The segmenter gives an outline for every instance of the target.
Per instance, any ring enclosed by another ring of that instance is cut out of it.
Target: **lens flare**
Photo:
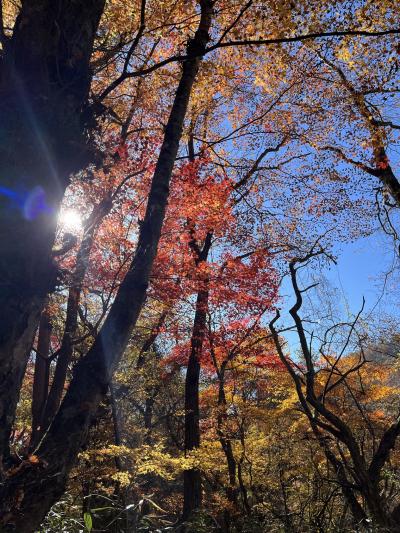
[[[58,222],[59,226],[62,231],[75,234],[80,232],[83,228],[82,219],[81,215],[77,211],[70,209],[65,209],[60,213]]]
[[[4,196],[8,199],[9,205],[12,208],[20,210],[25,219],[31,221],[35,219],[42,214],[46,214],[51,215],[54,211],[47,203],[45,190],[41,186],[37,186],[32,189],[33,190],[20,192],[0,185],[0,196]]]

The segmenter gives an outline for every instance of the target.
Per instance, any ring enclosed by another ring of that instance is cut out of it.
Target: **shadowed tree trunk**
[[[227,430],[226,423],[228,419],[227,410],[227,403],[225,391],[225,371],[229,360],[224,360],[219,368],[218,363],[216,358],[212,340],[210,340],[211,347],[211,354],[218,379],[218,404],[217,425],[216,429],[218,437],[226,459],[228,472],[228,480],[229,484],[226,488],[226,494],[228,499],[233,505],[235,509],[237,505],[237,494],[236,479],[237,467],[235,457],[233,451],[231,440],[227,434]],[[230,532],[233,517],[232,509],[224,509],[223,514],[224,523],[226,531]],[[212,338],[210,328],[210,339]]]
[[[6,463],[9,452],[8,442],[21,383],[35,332],[47,294],[55,282],[56,272],[51,259],[57,212],[71,173],[82,168],[88,160],[88,101],[91,76],[89,62],[99,21],[104,8],[105,0],[61,0],[56,3],[51,0],[23,0],[11,38],[3,37],[3,48],[0,60],[0,166],[1,170],[0,201],[0,308],[2,312],[0,323],[0,452]]]
[[[46,307],[42,313],[39,325],[39,329],[35,365],[34,378],[32,396],[32,431],[30,447],[34,449],[41,431],[43,420],[44,409],[48,392],[49,380],[49,365],[50,363],[49,356],[52,326],[50,320],[48,309]]]
[[[236,503],[236,461],[233,452],[232,444],[230,439],[226,434],[227,429],[226,427],[227,417],[227,404],[224,386],[225,382],[225,371],[228,361],[224,361],[221,366],[221,367],[217,373],[219,381],[218,406],[219,409],[217,419],[217,433],[227,461],[229,484],[227,491],[227,497],[231,502]],[[216,369],[217,368],[216,361],[215,362]]]
[[[199,447],[200,443],[199,410],[199,381],[201,364],[200,360],[206,332],[206,321],[209,295],[208,284],[208,280],[204,280],[204,286],[198,291],[196,303],[196,307],[191,340],[191,349],[188,362],[185,383],[185,436],[184,447],[185,453]],[[201,506],[201,475],[198,469],[193,468],[184,471],[184,500],[182,514],[182,520],[188,520],[193,512]],[[212,234],[208,233],[201,251],[193,239],[190,243],[196,254],[195,262],[198,265],[206,261],[211,247],[212,239]]]
[[[158,394],[160,390],[160,383],[155,386],[153,382],[150,386],[148,385],[145,386],[145,392],[146,396],[144,409],[142,410],[145,433],[144,440],[145,444],[152,445],[153,415],[153,408]],[[158,356],[156,348],[153,355],[148,353],[154,345],[162,327],[168,315],[169,309],[168,307],[162,311],[156,324],[152,329],[149,336],[144,342],[139,354],[136,365],[137,370],[142,369],[146,362],[146,360],[149,356]]]
[[[95,234],[104,217],[110,212],[113,202],[109,199],[105,199],[96,206],[87,220],[85,224],[84,233],[77,255],[75,269],[72,276],[71,286],[69,291],[64,332],[58,357],[53,379],[46,402],[43,416],[42,433],[47,429],[56,414],[60,404],[66,381],[68,369],[73,353],[73,343],[76,333],[78,325],[78,315],[79,303],[84,280],[87,270]]]
[[[211,324],[209,327],[210,349],[212,359],[218,378],[218,403],[217,428],[217,434],[227,461],[228,475],[229,484],[226,491],[229,501],[236,505],[237,501],[237,466],[235,457],[233,451],[231,440],[227,432],[226,424],[228,420],[227,405],[227,401],[225,391],[225,376],[227,367],[229,363],[233,358],[235,354],[234,350],[230,351],[228,356],[219,367],[215,351],[212,336]],[[230,517],[229,513],[225,513],[225,521],[229,527]]]
[[[208,290],[198,292],[194,324],[191,343],[191,350],[187,368],[185,386],[185,452],[188,452],[200,446],[199,409],[199,389],[200,359],[204,337],[206,317],[206,311],[208,299]],[[197,509],[201,506],[201,472],[197,469],[193,468],[184,471],[184,502],[182,514],[182,519],[185,520],[189,519],[193,511]]]
[[[156,254],[169,193],[169,184],[183,129],[184,120],[193,84],[199,68],[201,57],[209,38],[208,32],[211,24],[212,2],[203,0],[201,4],[201,16],[199,26],[194,37],[188,44],[188,58],[183,62],[181,76],[165,131],[164,137],[152,182],[145,216],[141,225],[136,252],[129,270],[121,284],[109,313],[93,345],[86,356],[79,361],[74,370],[74,376],[57,414],[37,451],[38,463],[33,464],[28,461],[9,477],[0,489],[1,521],[4,531],[17,531],[21,533],[32,533],[38,528],[49,509],[63,493],[69,472],[83,443],[86,439],[91,419],[95,416],[99,403],[106,395],[112,375],[127,345],[145,299],[150,274]]]

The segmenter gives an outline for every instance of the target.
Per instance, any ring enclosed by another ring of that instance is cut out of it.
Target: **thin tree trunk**
[[[219,411],[217,419],[217,433],[227,461],[229,485],[227,489],[227,497],[231,502],[236,503],[236,464],[231,441],[226,435],[224,425],[227,420],[226,403],[226,397],[224,387],[225,369],[227,364],[223,365],[218,373],[219,385],[218,403]]]
[[[315,435],[328,460],[333,466],[344,497],[357,523],[368,527],[367,514],[355,495],[355,487],[363,498],[374,524],[388,531],[396,531],[397,526],[389,512],[387,503],[380,493],[379,484],[382,469],[389,457],[390,452],[394,447],[400,431],[400,422],[395,422],[383,433],[378,447],[372,457],[369,466],[351,429],[342,417],[330,410],[329,406],[316,394],[314,381],[315,369],[310,349],[308,344],[303,322],[299,314],[303,301],[302,291],[298,285],[297,274],[297,265],[305,262],[310,258],[306,256],[301,259],[294,259],[289,264],[293,288],[296,296],[296,301],[289,311],[295,323],[307,370],[306,377],[306,394],[303,393],[302,384],[299,377],[284,355],[274,323],[281,317],[279,311],[269,325],[278,354],[293,380],[299,400]],[[343,455],[339,460],[330,447],[329,441],[322,432],[321,428],[333,435],[335,439],[345,445],[352,464],[350,467]],[[352,477],[354,483],[349,483],[348,474]]]
[[[225,372],[227,361],[223,362],[220,369],[218,371],[216,358],[214,356],[214,364],[216,368],[219,382],[218,404],[217,429],[217,433],[227,462],[228,474],[228,486],[226,489],[227,498],[233,505],[236,509],[237,503],[236,476],[237,467],[230,438],[226,436],[226,428],[223,427],[227,420],[226,403],[226,398],[224,386]],[[227,531],[230,531],[230,525],[232,522],[232,514],[231,510],[224,509],[224,520]]]
[[[153,396],[151,390],[147,390],[146,393],[150,395],[145,399],[144,422],[145,436],[144,441],[146,445],[151,445],[153,440],[152,438],[153,420],[153,408],[155,401],[155,396]]]
[[[144,440],[145,444],[150,445],[152,444],[152,433],[153,407],[160,387],[152,385],[153,386],[145,386],[145,392],[146,396],[145,401],[145,406],[143,412],[143,416],[145,433]],[[155,325],[151,330],[149,337],[145,341],[142,346],[136,363],[136,370],[142,369],[145,364],[149,354],[148,353],[153,346],[168,315],[169,307],[168,307],[162,311]]]
[[[78,324],[78,313],[80,298],[94,240],[95,233],[103,219],[109,212],[112,206],[111,200],[107,199],[101,202],[94,208],[85,225],[84,235],[77,254],[76,263],[68,298],[64,332],[54,374],[53,379],[44,410],[42,433],[48,428],[58,410],[64,390],[67,376],[68,368],[71,362],[73,353],[73,342],[76,335]]]
[[[251,515],[251,508],[248,501],[248,495],[246,487],[243,479],[242,472],[242,462],[239,462],[237,466],[238,477],[239,485],[242,496],[243,504],[245,508],[247,515]]]
[[[204,279],[204,287],[197,293],[196,307],[191,340],[191,349],[189,357],[185,381],[185,419],[184,423],[185,433],[184,448],[185,454],[200,446],[199,380],[201,365],[200,360],[202,352],[202,348],[206,333],[206,323],[209,293],[208,286],[208,279]],[[184,471],[183,478],[184,483],[183,490],[184,499],[181,520],[186,522],[195,510],[200,508],[202,501],[201,474],[199,469],[192,468]],[[201,250],[196,240],[193,223],[190,219],[187,220],[190,237],[189,245],[195,255],[195,262],[197,266],[207,260],[212,241],[212,231],[208,232]],[[188,146],[189,161],[194,162],[194,148],[193,133],[190,131]]]
[[[109,386],[110,394],[110,400],[112,416],[113,425],[114,433],[114,442],[116,446],[122,446],[122,422],[115,395],[115,388],[112,382]],[[121,471],[124,470],[121,458],[118,454],[115,458],[116,467]]]
[[[196,302],[196,307],[191,340],[191,350],[189,356],[185,382],[185,419],[184,423],[185,431],[184,449],[186,453],[200,446],[199,405],[199,392],[200,360],[206,332],[206,323],[209,293],[209,280],[206,278],[202,280],[203,286],[198,292]],[[181,520],[185,521],[189,519],[194,510],[198,509],[201,505],[202,496],[201,491],[201,475],[199,469],[190,469],[183,472],[184,485],[183,490],[184,500]],[[208,256],[212,243],[212,231],[207,233],[202,249],[201,250],[194,236],[194,229],[189,219],[188,224],[191,239],[188,243],[195,255],[195,262],[197,266],[207,261]]]
[[[49,355],[51,339],[52,325],[50,320],[49,311],[45,308],[42,313],[39,325],[38,340],[37,345],[32,396],[32,430],[30,448],[33,449],[36,445],[42,428],[44,409],[48,392],[49,380]]]
[[[135,500],[134,490],[129,486],[125,488],[118,485],[115,490],[117,495],[118,495],[125,510],[123,515],[124,527],[126,531],[134,531],[135,522],[137,517],[136,513],[128,508]],[[114,442],[116,446],[123,446],[123,421],[116,397],[116,392],[114,384],[111,382],[109,386],[110,392],[110,401],[113,425],[114,433]],[[116,467],[120,472],[129,471],[129,463],[127,464],[120,455],[116,455],[114,460]]]
[[[181,77],[167,124],[149,195],[145,217],[141,225],[136,253],[129,270],[121,284],[109,313],[93,345],[86,356],[76,364],[73,378],[59,410],[43,440],[37,453],[39,463],[24,465],[0,487],[1,517],[3,529],[16,530],[20,533],[33,533],[40,525],[47,512],[63,493],[69,472],[82,445],[86,440],[90,421],[94,417],[100,401],[105,397],[114,371],[126,347],[145,300],[150,274],[156,254],[169,193],[169,184],[183,129],[184,121],[193,84],[199,68],[201,57],[209,38],[208,32],[211,25],[212,1],[202,0],[201,5],[202,10],[199,27],[194,37],[188,44],[188,59],[183,62]]]
[[[191,351],[189,357],[185,382],[185,440],[184,444],[185,454],[200,446],[199,409],[199,389],[200,363],[201,354],[206,331],[206,319],[209,293],[207,289],[203,289],[198,292],[194,322],[191,341]],[[194,469],[184,470],[184,501],[182,515],[182,520],[188,520],[193,512],[201,506],[201,475],[199,469]]]
[[[142,368],[145,363],[146,355],[151,348],[155,342],[166,319],[170,308],[166,308],[168,309],[163,310],[159,317],[157,324],[153,327],[149,336],[144,342],[139,354],[136,365],[136,369]]]

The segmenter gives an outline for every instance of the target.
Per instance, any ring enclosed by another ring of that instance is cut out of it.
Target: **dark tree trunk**
[[[323,396],[316,392],[314,380],[316,373],[303,322],[299,312],[303,304],[303,291],[299,286],[297,276],[298,265],[306,262],[313,254],[300,259],[293,259],[289,264],[292,284],[296,298],[294,305],[288,310],[294,320],[307,370],[305,374],[306,395],[302,389],[302,383],[299,376],[284,355],[277,332],[274,325],[280,316],[279,311],[269,325],[279,357],[291,376],[295,385],[298,397],[305,414],[316,437],[328,460],[333,467],[344,497],[358,526],[367,527],[376,526],[384,531],[399,531],[394,511],[390,515],[389,508],[389,503],[381,493],[379,485],[381,480],[382,469],[388,460],[400,433],[400,421],[395,421],[382,435],[377,449],[374,453],[368,465],[367,460],[358,441],[351,428],[341,416],[330,409]],[[335,449],[339,442],[345,446],[346,453],[340,452],[340,459],[331,448],[332,444],[331,439],[326,438],[323,431],[328,433],[334,437]],[[356,494],[362,495],[362,505]],[[371,525],[367,514],[373,519]]]
[[[153,414],[153,409],[157,395],[160,389],[159,383],[157,386],[153,384],[149,386],[145,385],[145,404],[143,412],[143,417],[145,433],[144,440],[145,444],[150,445],[152,444]],[[137,370],[143,368],[149,356],[149,352],[153,346],[168,315],[169,309],[165,308],[161,313],[157,322],[151,331],[149,336],[143,344],[138,357],[136,365]],[[151,355],[157,355],[157,350],[155,350],[155,354],[150,354]]]
[[[214,356],[214,362],[217,372],[219,382],[218,405],[219,410],[217,418],[217,433],[227,462],[228,474],[228,485],[226,489],[227,498],[232,504],[235,509],[237,505],[237,495],[236,478],[237,466],[233,451],[231,440],[227,435],[226,420],[227,422],[226,398],[224,386],[225,378],[225,371],[228,360],[223,362],[220,369],[218,370],[216,358]],[[230,510],[224,509],[224,522],[227,531],[230,531],[230,526],[233,518],[231,508]]]
[[[221,369],[218,372],[219,386],[218,403],[219,411],[217,419],[217,433],[227,461],[229,485],[227,489],[227,497],[232,503],[236,503],[236,461],[233,452],[231,440],[226,434],[226,429],[225,425],[227,420],[226,403],[226,398],[224,386],[225,372],[227,361],[222,363]]]
[[[29,352],[46,296],[55,281],[56,272],[51,259],[51,251],[54,241],[57,212],[71,173],[82,168],[88,159],[86,133],[88,126],[86,119],[91,75],[89,62],[99,21],[104,8],[105,0],[61,0],[56,3],[51,0],[23,0],[21,10],[14,27],[13,35],[5,44],[0,63],[0,165],[1,171],[0,206],[0,308],[2,312],[0,323],[0,453],[6,462],[9,454],[9,437]]]
[[[144,418],[145,438],[144,440],[145,444],[150,445],[152,444],[153,414],[153,408],[155,401],[154,391],[150,390],[147,392],[148,396],[145,401]]]
[[[115,524],[119,532],[121,527],[124,527],[123,531],[134,531],[137,516],[134,510],[127,509],[129,505],[133,504],[135,500],[134,490],[130,487],[124,488],[117,485],[115,492],[120,499],[125,510],[123,517],[121,517],[119,522]],[[113,383],[110,383],[109,389],[110,391],[110,402],[114,433],[114,442],[116,446],[123,446],[123,419],[121,415],[121,411],[118,404],[116,389]],[[116,467],[120,472],[129,471],[129,463],[127,464],[120,455],[116,455],[114,460]],[[123,526],[119,523],[123,521],[124,522]]]
[[[248,495],[246,486],[243,479],[242,472],[242,462],[239,462],[237,466],[238,479],[244,507],[248,516],[249,515],[251,514],[251,508],[248,499]]]
[[[136,367],[138,369],[142,368],[145,363],[146,357],[147,352],[151,349],[155,342],[160,332],[160,330],[164,324],[168,314],[168,309],[165,309],[161,314],[158,320],[156,325],[153,327],[149,336],[145,341],[141,349],[137,360]]]
[[[199,410],[199,393],[200,361],[204,339],[206,332],[206,322],[209,292],[207,287],[199,291],[197,296],[196,307],[191,342],[191,349],[188,362],[185,383],[185,438],[184,445],[185,453],[199,447],[200,443]],[[184,499],[182,515],[182,520],[188,520],[194,510],[198,509],[201,505],[201,475],[198,469],[184,470]],[[202,261],[206,260],[211,244],[211,240],[203,246],[202,255]]]
[[[202,53],[209,38],[208,33],[211,21],[212,3],[204,0],[201,4],[202,12],[199,28],[188,46],[188,59],[183,62],[181,77],[167,124],[149,195],[145,217],[141,225],[136,253],[128,272],[120,286],[110,311],[93,345],[86,356],[79,361],[74,370],[74,376],[57,414],[37,451],[39,464],[25,464],[0,487],[1,517],[4,530],[31,533],[38,528],[47,512],[63,493],[69,472],[82,445],[86,440],[91,419],[95,416],[99,403],[106,395],[112,375],[127,345],[145,299],[151,271],[156,254],[169,193],[169,184],[183,129],[184,120],[193,84],[199,68]]]
[[[104,217],[109,213],[112,205],[111,200],[106,199],[94,208],[85,225],[84,235],[77,254],[75,270],[72,276],[67,305],[66,318],[64,332],[52,382],[45,406],[42,433],[47,429],[58,411],[64,390],[69,366],[73,355],[73,342],[76,335],[78,324],[78,313],[80,298],[93,244],[95,233]]]
[[[114,433],[114,443],[117,447],[122,445],[122,422],[115,395],[115,390],[114,386],[111,382],[109,386],[110,394],[110,401],[112,417]],[[123,466],[122,461],[120,456],[116,456],[115,459],[116,467],[121,471],[123,470]]]
[[[48,309],[45,308],[42,313],[40,321],[36,354],[32,398],[32,430],[30,448],[33,449],[36,445],[42,428],[44,409],[48,392],[49,380],[49,355],[51,339],[52,326],[49,315]]]
[[[185,419],[184,423],[185,431],[184,449],[186,453],[200,446],[199,403],[199,381],[201,365],[200,360],[206,332],[206,323],[209,293],[208,286],[208,279],[205,279],[203,288],[198,291],[196,303],[196,307],[191,340],[191,349],[189,357],[185,381]],[[184,483],[183,492],[184,499],[181,520],[186,522],[195,510],[201,507],[202,495],[200,470],[196,469],[184,470],[183,479]],[[195,238],[195,229],[192,221],[188,219],[187,224],[190,237],[189,245],[193,252],[196,266],[207,261],[212,242],[212,232],[208,231],[202,250]],[[189,160],[194,162],[194,149],[193,134],[190,132],[188,146]]]

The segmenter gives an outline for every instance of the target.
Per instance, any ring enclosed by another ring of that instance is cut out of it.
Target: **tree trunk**
[[[104,217],[108,214],[112,206],[111,200],[103,200],[99,205],[94,208],[85,225],[85,229],[83,238],[77,254],[76,263],[68,298],[64,332],[58,356],[54,375],[50,390],[47,399],[44,412],[42,434],[47,429],[58,411],[64,390],[69,365],[72,359],[73,351],[73,343],[76,333],[78,325],[78,313],[80,298],[84,280],[87,270],[94,239],[95,233]]]
[[[226,428],[223,427],[227,420],[226,403],[226,397],[224,387],[225,370],[226,364],[224,364],[218,373],[219,385],[218,406],[219,410],[217,418],[217,433],[227,462],[228,474],[228,485],[226,489],[227,498],[232,504],[235,509],[237,505],[236,471],[237,467],[230,438],[226,436]],[[230,531],[230,526],[232,522],[232,509],[224,509],[224,521],[227,531]]]
[[[0,304],[2,315],[0,322],[0,452],[6,463],[9,455],[9,438],[22,381],[34,335],[47,294],[55,282],[57,273],[51,258],[58,209],[68,182],[69,174],[82,168],[88,160],[87,121],[88,98],[91,79],[89,62],[97,29],[106,0],[74,0],[57,2],[57,8],[52,0],[24,0],[15,24],[12,37],[5,44],[0,63],[0,155],[1,180],[0,193],[0,277],[1,281]]]
[[[237,499],[236,496],[236,461],[233,453],[232,444],[230,438],[226,436],[226,429],[223,427],[227,420],[226,403],[226,397],[224,387],[224,385],[226,363],[223,363],[219,372],[218,371],[219,386],[218,403],[219,411],[217,419],[217,433],[227,461],[229,485],[227,489],[227,496],[230,501],[235,504]]]
[[[152,395],[153,391],[151,390],[147,390],[146,393],[148,396],[145,401],[144,418],[144,424],[145,434],[144,441],[146,445],[151,445],[153,440],[152,438],[153,420],[153,408],[155,401],[155,396]]]
[[[145,385],[145,404],[143,412],[143,419],[145,432],[144,439],[144,443],[148,445],[152,445],[153,415],[153,407],[160,388],[159,385],[149,385],[151,386]],[[139,370],[144,366],[149,355],[149,352],[153,346],[168,315],[169,308],[167,308],[162,311],[156,324],[151,330],[150,334],[143,344],[140,351],[136,364],[136,369]],[[155,354],[157,355],[157,350],[155,350]]]
[[[185,386],[185,453],[199,447],[200,443],[199,410],[199,390],[200,360],[206,329],[206,321],[209,291],[205,289],[198,292],[194,322],[191,341],[191,351],[189,357],[186,375]],[[182,515],[182,520],[188,520],[194,510],[198,509],[201,505],[201,477],[199,469],[184,470],[184,501]]]
[[[122,422],[120,410],[117,403],[114,384],[110,383],[109,387],[110,395],[110,402],[112,418],[114,434],[114,443],[117,447],[122,445]],[[124,469],[123,461],[118,454],[115,458],[115,462],[116,466],[119,471],[123,471]]]
[[[44,408],[48,392],[49,380],[49,355],[51,338],[52,326],[50,319],[48,310],[44,309],[40,319],[34,376],[32,396],[32,430],[30,448],[33,449],[38,442],[38,438],[41,432],[43,421]]]
[[[193,84],[199,68],[201,57],[209,38],[208,33],[211,22],[212,2],[203,0],[201,4],[202,12],[198,30],[188,46],[188,59],[183,62],[181,77],[167,124],[149,195],[145,216],[141,225],[136,252],[129,270],[121,284],[109,313],[93,345],[86,356],[79,361],[74,370],[74,376],[57,414],[37,451],[38,462],[22,464],[17,472],[13,473],[0,488],[1,522],[5,531],[17,531],[21,533],[32,533],[38,528],[47,512],[63,493],[68,474],[82,445],[86,440],[90,421],[95,416],[99,403],[105,396],[114,371],[127,345],[145,299],[151,271],[156,254],[169,193],[169,184],[183,129],[184,121]]]
[[[185,437],[184,446],[185,454],[200,446],[199,405],[199,394],[200,360],[206,332],[206,324],[209,293],[209,279],[202,280],[204,286],[197,293],[196,308],[191,340],[191,349],[189,357],[185,381]],[[184,499],[181,520],[186,522],[195,510],[201,507],[202,496],[201,485],[201,472],[194,468],[184,471],[183,479],[184,483],[183,492]],[[212,242],[212,231],[208,231],[202,248],[200,248],[195,238],[193,222],[188,219],[188,227],[191,238],[189,245],[195,255],[195,262],[197,266],[207,261]],[[190,135],[189,150],[189,157],[193,162],[193,139]]]

